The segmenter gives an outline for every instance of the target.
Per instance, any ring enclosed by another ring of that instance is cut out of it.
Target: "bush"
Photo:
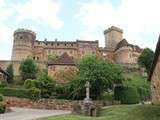
[[[28,79],[26,81],[25,79],[24,86],[26,89],[35,88],[36,86],[36,80]]]
[[[37,88],[31,88],[30,90],[29,88],[30,99],[35,100],[37,100],[41,98],[41,91]]]
[[[140,98],[143,102],[144,101],[150,98],[150,93],[149,89],[142,87],[138,87],[137,89],[140,96]]]
[[[3,100],[3,96],[4,95],[0,94],[0,102],[4,101]]]
[[[0,94],[3,94],[5,96],[11,96],[23,98],[30,98],[30,97],[29,93],[27,89],[22,89],[18,88],[20,89],[12,88],[0,88]]]
[[[105,92],[103,95],[103,99],[102,97],[103,100],[112,102],[114,98],[113,93]]]
[[[2,102],[0,102],[0,114],[5,112],[6,107],[4,103]]]
[[[122,104],[134,104],[139,103],[140,99],[138,92],[136,87],[122,86],[117,86],[114,91],[115,96],[115,100],[117,100],[121,101]]]
[[[52,78],[48,76],[46,72],[42,72],[38,77],[37,81],[36,82],[36,88],[40,89],[41,93],[41,97],[46,98],[48,98],[52,96],[54,92],[55,88],[55,82]]]
[[[8,85],[7,81],[3,80],[0,80],[0,88],[6,87]]]

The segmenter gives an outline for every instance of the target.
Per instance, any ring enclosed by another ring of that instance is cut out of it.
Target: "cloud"
[[[94,34],[95,38],[100,38],[100,44],[104,46],[104,40],[103,35],[98,34],[98,33],[101,28],[101,31],[113,25],[117,26],[123,29],[124,31],[124,37],[131,43],[140,45],[142,47],[146,47],[146,46],[150,47],[154,49],[155,48],[155,44],[157,40],[160,23],[160,14],[157,14],[160,9],[159,7],[160,1],[156,0],[127,0],[121,0],[121,4],[117,7],[115,7],[108,1],[103,2],[99,2],[95,0],[96,1],[84,2],[79,3],[80,7],[77,17],[85,28],[85,31],[82,31],[81,37],[82,35],[83,37],[84,33],[91,37],[91,39]],[[147,36],[147,34],[150,34],[150,37],[146,38],[143,36]]]
[[[62,27],[63,25],[63,21],[59,19],[58,14],[58,13],[60,9],[60,3],[54,1],[48,0],[31,0],[29,1],[24,4],[20,3],[14,7],[17,13],[17,18],[18,22],[25,20],[31,20],[37,23],[37,22],[42,25],[42,24],[46,24],[50,26],[54,29],[58,29]]]
[[[17,27],[22,27],[30,29],[37,31],[38,28],[49,27],[55,30],[60,29],[63,25],[63,21],[59,18],[58,14],[60,10],[60,3],[52,0],[29,0],[24,2],[20,1],[16,2],[10,1],[11,2],[4,0],[0,0],[0,59],[10,59],[12,46],[13,44],[13,32],[16,28]],[[35,23],[36,24],[41,27],[35,27]]]

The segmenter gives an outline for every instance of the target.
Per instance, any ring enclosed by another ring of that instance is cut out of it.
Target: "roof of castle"
[[[139,46],[131,44],[128,43],[126,39],[124,39],[120,41],[117,45],[115,49],[115,51],[123,47],[127,46],[132,47],[135,52],[142,52],[142,50]]]
[[[35,36],[36,36],[36,33],[34,31],[27,29],[22,28],[18,28],[18,29],[14,31],[14,35],[17,33],[26,32],[24,33],[29,33]]]
[[[154,61],[153,59],[152,65],[148,79],[150,81],[153,74],[153,72],[155,68],[157,63],[158,63],[158,59],[160,55],[160,37],[159,35],[159,39],[157,43],[155,52],[154,57]]]
[[[49,60],[48,62],[48,66],[51,65],[75,65],[74,60],[72,57],[70,57],[66,52],[64,53],[56,59],[54,60]]]

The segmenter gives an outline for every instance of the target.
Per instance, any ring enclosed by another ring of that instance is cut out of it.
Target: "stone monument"
[[[83,102],[83,107],[82,111],[83,109],[83,114],[87,116],[97,116],[97,112],[96,107],[90,97],[90,86],[91,88],[90,82],[87,81],[85,85],[86,89],[86,97]]]

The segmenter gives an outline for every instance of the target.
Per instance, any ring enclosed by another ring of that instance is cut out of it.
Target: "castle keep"
[[[59,68],[64,70],[68,67],[74,66],[74,59],[77,59],[81,57],[86,54],[94,54],[105,59],[108,59],[115,63],[120,64],[127,64],[125,65],[132,64],[137,64],[137,59],[140,54],[142,50],[142,49],[137,46],[128,43],[127,40],[123,39],[123,30],[114,26],[111,27],[104,31],[105,43],[105,47],[103,48],[99,47],[99,45],[98,40],[88,41],[84,40],[68,41],[59,41],[56,39],[53,41],[49,41],[46,39],[42,41],[36,39],[36,33],[30,30],[24,29],[17,29],[14,33],[13,35],[14,39],[12,53],[11,61],[5,61],[1,60],[0,63],[4,70],[9,63],[13,63],[15,71],[14,75],[19,75],[19,73],[18,68],[21,60],[26,58],[29,56],[33,57],[37,62],[41,69],[42,68],[46,68],[50,71],[48,72],[53,75],[56,71],[55,66],[58,66],[57,70],[59,70]],[[54,61],[49,58],[55,57],[61,61]]]

